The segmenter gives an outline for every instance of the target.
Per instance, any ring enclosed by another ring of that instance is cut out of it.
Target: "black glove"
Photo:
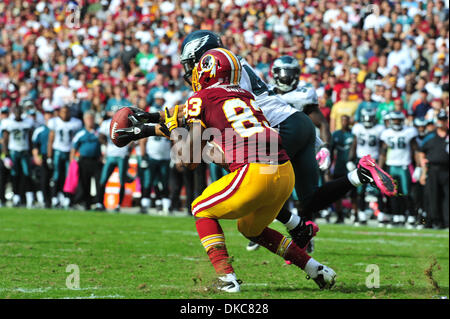
[[[131,119],[130,117],[134,117],[134,119],[140,123],[159,123],[160,121],[160,116],[159,112],[155,112],[153,113],[146,112],[139,108],[135,107],[127,107],[134,113],[128,117]]]
[[[131,142],[131,141],[135,141],[149,136],[154,136],[155,134],[155,126],[146,124],[136,124],[132,126],[127,128],[119,129],[116,130],[118,140],[127,144]]]

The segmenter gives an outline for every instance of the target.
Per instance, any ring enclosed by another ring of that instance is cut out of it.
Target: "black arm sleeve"
[[[152,113],[145,113],[145,117],[149,123],[159,123],[161,119],[160,117],[160,113],[158,112],[154,112]]]
[[[151,136],[155,136],[156,134],[156,130],[154,125],[143,125],[141,132],[138,135],[138,137],[139,139],[144,138]]]

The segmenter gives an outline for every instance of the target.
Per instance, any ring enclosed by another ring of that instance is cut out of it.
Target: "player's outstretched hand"
[[[172,130],[178,127],[178,110],[179,106],[177,105],[175,105],[174,110],[172,115],[171,117],[170,112],[168,108],[166,106],[165,111],[165,121],[164,123],[167,128],[170,131],[168,132],[172,132]]]
[[[159,123],[160,119],[160,116],[158,112],[154,113],[152,113],[146,112],[139,108],[131,106],[127,107],[132,111],[132,114],[129,116],[133,116],[135,120],[141,123]]]
[[[131,142],[131,141],[135,141],[145,137],[144,135],[143,137],[143,132],[144,124],[137,124],[127,128],[117,129],[116,132],[117,136],[116,138],[120,143],[125,145]]]

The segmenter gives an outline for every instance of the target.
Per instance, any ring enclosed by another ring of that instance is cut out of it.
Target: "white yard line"
[[[338,230],[323,230],[329,233],[343,234],[360,235],[372,236],[393,237],[421,237],[440,238],[444,238],[449,239],[449,233],[432,233],[410,232],[384,232],[368,231],[364,231],[358,230],[360,231]]]
[[[401,241],[393,239],[355,239],[337,238],[321,237],[319,236],[313,239],[318,242],[335,242],[355,244],[367,244],[371,245],[378,244],[382,244],[394,246],[411,247],[415,244],[405,241]],[[432,243],[426,242],[422,242],[419,246],[425,246],[440,247],[444,248],[448,247],[448,242],[445,244]]]
[[[91,295],[87,297],[85,296],[67,297],[57,298],[60,299],[106,299],[121,298],[125,298],[125,296],[119,295],[118,294],[101,296],[101,295],[99,296],[92,294]]]

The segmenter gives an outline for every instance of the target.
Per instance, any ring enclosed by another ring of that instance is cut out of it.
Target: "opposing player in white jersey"
[[[380,138],[382,133],[386,128],[382,125],[377,124],[376,115],[375,110],[369,109],[362,109],[361,111],[360,122],[355,124],[352,129],[352,133],[354,136],[354,141],[353,146],[357,162],[366,155],[370,155],[375,160],[379,160],[380,142]],[[362,224],[367,224],[367,215],[364,211],[367,209],[366,196],[368,185],[363,185],[358,188],[358,205],[359,211],[355,218],[355,223]],[[347,168],[350,170],[356,166],[353,162],[347,163]],[[382,206],[382,200],[381,196],[378,196],[378,204]],[[380,219],[384,216],[381,212]]]
[[[101,123],[99,131],[99,138],[101,143],[106,144],[106,160],[102,170],[102,173],[100,179],[100,193],[99,197],[102,202],[96,208],[96,210],[104,210],[103,201],[107,182],[116,167],[118,167],[120,184],[119,195],[119,201],[114,211],[119,213],[121,204],[125,195],[125,186],[128,168],[128,162],[130,150],[129,146],[121,148],[117,147],[112,141],[109,133],[110,131],[110,127],[111,117]],[[113,116],[111,115],[120,108],[117,106],[113,106],[112,111],[108,112],[108,116]]]
[[[316,159],[318,160],[319,168],[323,171],[327,170],[331,164],[329,146],[331,135],[329,128],[329,124],[319,109],[319,103],[315,88],[309,85],[300,85],[299,81],[301,70],[297,59],[286,55],[276,59],[273,63],[271,70],[275,86],[271,89],[282,99],[297,110],[308,115],[320,133],[319,145],[316,144],[317,151]]]
[[[303,112],[308,115],[316,127],[315,131],[319,131],[321,139],[317,137],[315,145],[317,151],[316,158],[320,170],[324,171],[328,169],[331,163],[329,147],[331,138],[331,134],[329,130],[329,126],[325,118],[318,107],[319,103],[315,89],[311,86],[303,85],[299,85],[299,82],[301,70],[298,60],[290,56],[285,55],[276,59],[273,63],[271,70],[274,82],[274,87],[270,87],[270,91],[276,94],[288,104],[300,112]],[[313,241],[308,247],[308,253],[313,251]],[[253,246],[251,242],[247,248],[252,251]]]
[[[11,173],[11,177],[14,195],[13,198],[13,206],[19,206],[23,199],[22,195],[25,195],[27,208],[32,208],[34,197],[31,188],[30,149],[33,123],[28,119],[22,119],[22,106],[14,106],[13,113],[9,118],[3,120],[1,124],[2,138],[2,147],[3,157],[12,162]]]
[[[397,181],[401,196],[395,198],[391,198],[391,211],[394,215],[392,217],[392,223],[395,225],[402,225],[406,222],[405,214],[414,212],[413,202],[411,196],[411,174],[408,166],[415,160],[418,161],[416,154],[418,147],[416,139],[418,133],[416,127],[410,127],[405,125],[405,115],[401,112],[390,112],[390,127],[382,133],[380,138],[382,142],[379,163],[380,166],[387,165],[389,174]]]
[[[324,208],[345,194],[351,189],[364,183],[386,180],[379,177],[383,170],[375,170],[373,165],[365,161],[361,162],[358,168],[342,178],[326,184],[319,189],[318,185],[319,173],[316,157],[315,147],[316,135],[314,125],[309,117],[288,104],[277,95],[269,90],[268,85],[258,77],[248,62],[240,57],[240,63],[242,67],[242,73],[240,87],[254,94],[257,105],[263,112],[272,127],[278,129],[282,139],[283,148],[287,150],[297,177],[296,191],[302,206],[300,212],[301,217],[292,214],[287,208],[283,208],[277,217],[287,228],[295,243],[300,247],[304,248],[319,229],[314,223],[307,223],[311,218],[313,213]],[[188,34],[182,43],[180,60],[186,72],[184,77],[187,82],[191,83],[192,70],[203,54],[210,49],[223,47],[220,37],[211,31],[199,30]],[[164,112],[156,113],[147,113],[137,108],[130,108],[134,113],[131,117],[137,119],[141,124],[134,124],[135,128],[121,131],[132,140],[140,138],[142,130],[137,128],[146,123],[158,123],[165,117]],[[393,185],[384,185],[384,190],[390,189]],[[230,61],[230,65],[237,65],[236,61]],[[365,170],[365,175],[360,173]]]
[[[65,105],[59,109],[57,116],[49,120],[47,125],[49,129],[49,135],[47,155],[47,163],[50,169],[53,169],[53,174],[50,184],[52,199],[52,207],[62,206],[66,208],[70,205],[70,199],[69,194],[65,194],[63,190],[65,179],[67,175],[70,159],[70,152],[72,145],[72,140],[76,133],[82,128],[83,124],[81,120],[71,117],[69,106]]]
[[[292,163],[297,180],[295,188],[301,204],[300,214],[302,218],[293,215],[285,206],[276,218],[287,227],[290,234],[299,247],[305,247],[314,235],[316,225],[312,223],[306,226],[306,221],[311,219],[314,213],[326,207],[343,196],[354,187],[369,182],[381,179],[371,174],[381,174],[381,170],[369,172],[365,163],[360,163],[360,167],[342,178],[328,183],[318,188],[319,173],[315,149],[316,136],[315,127],[311,120],[304,112],[300,112],[286,102],[274,92],[269,90],[268,85],[258,77],[253,69],[244,58],[239,58],[242,66],[242,76],[239,86],[254,94],[257,105],[263,112],[272,127],[278,129],[282,139],[283,146],[287,151]],[[223,47],[220,37],[211,31],[199,30],[189,34],[182,43],[180,60],[186,72],[185,79],[190,83],[189,75],[203,53],[210,49]],[[361,172],[365,171],[367,178]]]

